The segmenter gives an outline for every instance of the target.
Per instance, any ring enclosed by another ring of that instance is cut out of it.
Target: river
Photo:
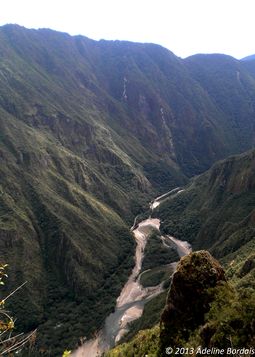
[[[73,357],[97,357],[101,356],[103,352],[114,346],[128,330],[128,324],[137,319],[142,315],[144,306],[146,302],[163,291],[162,284],[152,287],[144,288],[140,283],[140,276],[144,254],[144,250],[149,236],[152,230],[158,230],[160,233],[160,220],[156,218],[149,218],[136,225],[135,222],[131,229],[134,235],[136,241],[135,264],[133,270],[116,301],[115,311],[106,318],[104,326],[99,332],[96,338],[89,340],[70,355]],[[168,247],[175,246],[180,257],[189,253],[192,249],[187,242],[180,241],[173,237],[167,236],[161,236],[163,244]],[[170,192],[155,199],[150,205],[152,210],[156,207],[167,197],[172,194],[177,194],[182,191],[178,188]],[[177,263],[172,263],[174,267]]]

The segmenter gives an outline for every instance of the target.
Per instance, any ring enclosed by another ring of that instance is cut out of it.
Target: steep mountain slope
[[[23,330],[29,330],[40,324],[38,343],[41,351],[51,349],[53,354],[58,354],[67,346],[74,346],[80,336],[91,334],[100,327],[106,315],[110,312],[133,263],[133,241],[128,228],[135,214],[139,212],[148,193],[153,191],[153,186],[153,173],[151,169],[152,184],[145,175],[141,166],[148,162],[160,168],[158,154],[147,150],[131,133],[124,131],[122,123],[128,121],[128,116],[114,99],[101,88],[96,95],[81,83],[87,74],[97,91],[97,81],[85,60],[80,55],[74,40],[69,36],[51,31],[30,31],[14,26],[8,26],[1,29],[0,96],[1,158],[1,259],[10,264],[7,290],[12,289],[24,281],[28,281],[26,287],[10,301],[10,308],[14,310],[18,319],[17,326]],[[164,167],[165,179],[172,181],[172,185],[185,181],[185,177],[170,158]]]
[[[238,156],[234,156],[216,164],[209,170],[205,173],[192,180],[191,184],[180,194],[164,202],[155,214],[159,214],[163,222],[162,224],[164,231],[181,239],[190,241],[195,249],[208,249],[218,258],[226,257],[230,254],[238,256],[240,250],[247,248],[247,255],[250,251],[249,245],[253,244],[255,231],[254,223],[255,165],[255,154],[254,150]]]
[[[0,230],[1,259],[10,263],[8,290],[27,280],[27,286],[11,301],[21,329],[30,329],[40,324],[38,343],[42,351],[51,347],[55,354],[66,346],[73,346],[79,337],[93,333],[102,323],[106,314],[114,307],[114,302],[132,265],[133,241],[128,229],[134,217],[154,195],[187,183],[187,177],[202,172],[218,159],[253,146],[254,142],[254,107],[255,79],[244,64],[223,55],[219,63],[229,62],[231,76],[223,69],[213,83],[221,89],[225,77],[229,84],[221,94],[233,101],[225,107],[209,88],[214,72],[202,80],[196,74],[202,63],[188,59],[184,62],[168,50],[156,45],[124,42],[94,41],[81,36],[75,37],[49,30],[28,30],[18,26],[8,25],[0,28],[0,198],[1,202]],[[235,101],[241,104],[237,114],[229,109]],[[236,67],[240,73],[241,89],[236,73]],[[220,68],[216,62],[216,71]]]
[[[217,261],[206,251],[197,251],[190,254],[181,259],[173,276],[170,290],[167,298],[166,305],[161,317],[161,324],[160,339],[162,355],[164,355],[166,348],[170,346],[175,347],[183,345],[183,342],[187,340],[189,335],[197,328],[204,323],[204,315],[210,310],[210,305],[214,299],[215,295],[212,291],[226,281],[224,271]]]
[[[32,124],[35,116],[41,115],[44,124],[54,130],[59,123],[63,124],[64,118],[61,119],[61,113],[70,120],[74,113],[91,124],[91,119],[84,115],[95,111],[98,115],[93,121],[101,119],[110,131],[114,142],[126,153],[141,164],[148,177],[162,188],[162,182],[158,182],[157,171],[167,172],[167,168],[171,169],[181,167],[185,174],[193,175],[207,169],[214,161],[230,154],[246,150],[254,144],[254,129],[250,127],[251,118],[254,114],[254,105],[252,93],[255,89],[255,82],[241,62],[223,55],[216,61],[213,55],[208,57],[213,64],[213,70],[209,67],[203,84],[195,73],[202,72],[200,62],[191,58],[183,61],[167,50],[159,46],[150,44],[140,44],[116,41],[93,41],[81,36],[74,37],[49,30],[35,31],[13,26],[4,26],[2,30],[2,47],[6,65],[2,69],[4,76],[8,78],[8,67],[17,74],[12,79],[12,85],[16,85],[22,93],[16,100],[26,99],[30,105],[30,110],[26,107],[26,122]],[[204,87],[213,81],[219,91],[222,102],[230,100],[236,103],[241,102],[242,108],[238,113],[230,112],[229,105],[224,109],[221,102],[215,100],[213,92]],[[45,113],[40,105],[33,100],[34,92],[40,90],[40,99],[47,100],[47,104],[51,103],[51,110]],[[3,104],[8,111],[15,111],[15,105],[5,98]],[[81,149],[81,139],[74,138],[77,143],[69,142],[69,146],[76,150]],[[202,58],[203,67],[207,68],[206,59]],[[239,133],[239,128],[243,126],[243,132]],[[244,135],[248,139],[243,143]],[[168,185],[171,177],[168,173]],[[61,102],[61,109],[56,106]],[[47,115],[49,121],[44,122]],[[51,101],[54,97],[54,107]],[[233,126],[233,120],[238,127]],[[157,162],[160,154],[161,160]]]
[[[187,58],[185,62],[194,79],[198,82],[209,96],[218,109],[218,115],[217,119],[220,123],[221,127],[224,131],[225,135],[224,142],[227,141],[229,146],[233,148],[236,153],[247,150],[255,144],[254,129],[254,110],[255,106],[254,91],[254,79],[243,63],[229,56],[214,54],[216,55],[197,55]]]
[[[11,299],[12,307],[18,319],[18,325],[23,329],[31,329],[48,318],[52,319],[51,327],[46,329],[50,335],[52,329],[61,319],[62,325],[62,333],[66,334],[67,340],[74,333],[65,331],[68,327],[67,320],[72,323],[76,309],[89,309],[90,304],[105,298],[110,305],[102,305],[101,312],[107,313],[125,279],[128,270],[132,264],[133,241],[126,224],[117,212],[98,198],[101,194],[96,194],[100,186],[102,194],[110,192],[109,196],[119,204],[128,200],[116,184],[111,190],[109,181],[86,162],[46,136],[5,114],[1,122],[1,224],[0,228],[1,244],[1,260],[9,263],[8,289],[16,287],[24,281],[28,281],[26,287]],[[77,328],[77,335],[82,335],[85,328],[90,332],[95,323],[85,324],[89,311],[84,311],[84,326]],[[59,313],[60,308],[65,310],[65,327]],[[101,291],[103,282],[111,288]],[[69,308],[64,306],[75,300],[75,305]],[[88,190],[84,190],[83,185],[88,185]],[[100,317],[96,319],[100,324]]]
[[[183,353],[194,355],[203,352],[198,352],[200,347],[209,349],[216,348],[223,349],[227,356],[227,349],[237,349],[246,348],[246,354],[251,356],[254,352],[255,270],[255,258],[254,254],[255,242],[254,198],[255,190],[255,150],[233,157],[217,163],[205,173],[192,179],[189,185],[185,186],[182,191],[167,198],[153,211],[153,216],[161,218],[161,225],[165,233],[191,242],[194,250],[206,248],[215,256],[219,258],[225,269],[225,274],[221,266],[205,251],[195,252],[181,259],[173,276],[165,306],[160,319],[160,326],[156,326],[149,330],[141,331],[129,342],[118,346],[107,353],[107,357],[136,355],[163,356],[166,350],[168,355],[174,355],[180,351],[180,345],[184,348]],[[210,355],[210,350],[202,354]]]
[[[166,302],[165,308],[161,316],[160,324],[148,330],[141,331],[129,342],[118,346],[106,353],[106,357],[130,357],[134,356],[141,357],[145,355],[152,357],[173,356],[177,354],[192,355],[190,356],[200,355],[223,354],[221,355],[237,354],[250,356],[254,355],[254,331],[255,295],[254,290],[248,288],[238,289],[233,286],[230,281],[226,281],[224,271],[218,262],[205,251],[197,251],[182,258],[173,277]]]

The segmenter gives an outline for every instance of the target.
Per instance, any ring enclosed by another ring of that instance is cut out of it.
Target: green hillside
[[[255,307],[254,303],[255,271],[255,222],[254,217],[255,151],[253,150],[238,156],[234,156],[215,164],[212,168],[205,173],[192,179],[189,185],[183,187],[183,191],[165,199],[153,213],[154,217],[161,217],[163,234],[168,234],[190,242],[194,250],[206,249],[219,259],[224,269],[225,273],[219,263],[206,252],[199,251],[182,258],[173,277],[164,308],[161,307],[161,317],[157,319],[160,324],[148,330],[141,331],[129,341],[106,353],[107,357],[142,356],[146,355],[152,357],[158,356],[173,355],[177,353],[180,346],[184,348],[182,354],[194,356],[200,354],[210,356],[210,351],[202,353],[198,352],[201,348],[219,348],[225,351],[222,355],[227,355],[227,349],[246,349],[245,355],[252,356],[254,349],[254,321]],[[150,313],[146,312],[147,315],[153,315],[153,307]]]
[[[213,253],[214,257],[227,259],[226,257],[230,254],[238,255],[239,249],[244,249],[245,245],[250,244],[254,237],[254,219],[255,157],[254,150],[238,156],[234,156],[216,164],[207,172],[193,179],[189,185],[178,195],[162,203],[155,215],[159,214],[162,219],[162,228],[165,232],[173,235],[180,239],[187,240],[191,243],[194,249],[206,249]]]
[[[253,73],[245,64],[226,56],[217,57],[180,59],[168,50],[156,45],[114,41],[94,41],[82,36],[72,36],[47,29],[31,30],[15,25],[7,25],[0,28],[0,244],[1,260],[9,264],[7,292],[28,280],[25,288],[10,300],[10,308],[17,317],[17,328],[26,331],[38,326],[37,347],[43,352],[56,355],[66,347],[73,348],[80,337],[90,336],[101,327],[106,316],[114,307],[115,301],[133,265],[134,242],[129,230],[135,216],[145,210],[152,198],[175,187],[185,185],[189,178],[206,170],[217,160],[250,148],[254,145],[254,103],[255,81]],[[228,241],[221,237],[211,245],[199,237],[200,224],[193,211],[194,221],[187,215],[188,224],[195,224],[192,240],[194,246],[202,246],[216,252],[223,246],[230,253],[231,240],[237,241],[231,234]],[[239,230],[248,235],[238,249],[250,243],[250,231],[253,218],[247,215],[248,209],[238,213],[241,219],[247,218],[248,226],[240,222]],[[185,226],[178,231],[176,222],[176,235],[190,228]],[[239,198],[251,206],[252,198]],[[172,225],[166,219],[165,230]]]

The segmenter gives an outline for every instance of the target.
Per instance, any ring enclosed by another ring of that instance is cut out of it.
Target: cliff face
[[[182,258],[178,264],[177,269],[173,276],[165,308],[161,317],[161,327],[160,336],[161,350],[164,351],[167,346],[173,347],[182,346],[182,343],[188,340],[191,332],[195,330],[198,326],[203,324],[205,314],[209,309],[209,304],[213,301],[214,293],[213,288],[225,281],[225,276],[223,268],[220,265],[207,251],[199,251],[190,254]]]

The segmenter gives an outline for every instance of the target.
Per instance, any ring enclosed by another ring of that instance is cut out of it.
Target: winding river
[[[144,251],[150,232],[154,229],[159,231],[160,225],[160,220],[156,218],[149,218],[139,223],[136,227],[135,222],[131,229],[137,244],[135,254],[135,265],[132,272],[122,290],[120,295],[117,299],[116,304],[115,311],[106,318],[104,326],[99,332],[96,338],[89,340],[70,355],[73,357],[97,357],[101,356],[103,352],[113,347],[123,336],[128,330],[128,324],[137,319],[142,315],[144,306],[146,302],[163,291],[162,284],[152,287],[145,288],[140,284],[139,280],[144,255]],[[161,236],[162,242],[167,247],[175,246],[180,257],[189,253],[192,249],[187,242],[180,241],[173,237],[167,236]],[[177,194],[183,191],[178,188],[167,193],[155,199],[150,205],[152,210],[156,207],[167,197],[172,194]],[[177,263],[172,263],[174,267]]]

